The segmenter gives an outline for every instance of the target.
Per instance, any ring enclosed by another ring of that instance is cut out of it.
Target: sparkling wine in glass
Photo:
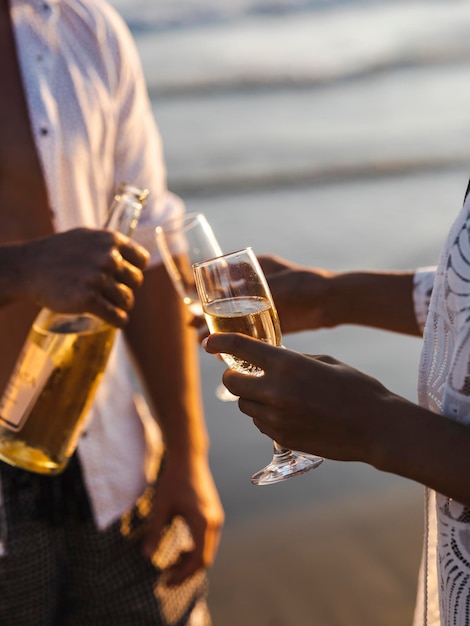
[[[178,293],[193,316],[204,322],[203,310],[197,293],[192,264],[222,255],[222,250],[207,219],[201,212],[187,212],[171,219],[156,227],[156,238],[163,261],[169,275]],[[223,401],[231,401],[239,399],[228,391],[224,385],[220,382],[215,391],[217,398]]]
[[[246,248],[239,251],[194,264],[193,268],[197,289],[209,329],[212,333],[219,332],[235,332],[242,333],[277,346],[281,346],[281,332],[277,312],[264,274],[252,249]],[[272,484],[306,472],[319,466],[324,460],[320,457],[303,454],[282,447],[273,440],[274,452],[272,462],[252,476],[251,480],[254,485]],[[256,376],[263,376],[263,370],[246,361],[229,354],[221,354],[228,367],[245,374]]]

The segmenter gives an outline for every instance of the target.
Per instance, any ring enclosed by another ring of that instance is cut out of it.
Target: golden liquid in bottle
[[[206,321],[211,332],[235,332],[245,334],[264,341],[273,345],[281,345],[281,332],[277,313],[269,300],[264,297],[239,297],[217,300],[206,305],[205,311]],[[243,373],[260,376],[264,372],[259,368],[254,366],[246,361],[228,354],[220,354],[229,367]]]
[[[90,315],[76,316],[60,315],[44,310],[33,325],[13,376],[12,381],[0,408],[0,458],[10,464],[32,471],[45,474],[55,474],[62,471],[74,449],[81,433],[84,419],[103,374],[113,342],[115,329]],[[19,403],[23,414],[18,418]]]

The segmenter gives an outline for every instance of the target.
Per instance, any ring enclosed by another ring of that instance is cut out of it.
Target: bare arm
[[[396,272],[335,272],[323,269],[304,267],[273,256],[260,256],[259,259],[267,278],[280,318],[282,329],[284,333],[333,327],[343,324],[358,324],[413,335],[421,334],[416,322],[412,299],[414,271]]]
[[[187,554],[171,573],[171,582],[179,583],[199,568],[209,566],[214,559],[223,520],[223,513],[208,465],[208,440],[204,418],[200,386],[196,333],[188,324],[186,309],[177,295],[164,267],[160,265],[147,270],[143,287],[138,294],[135,307],[125,332],[138,364],[151,401],[156,409],[166,448],[165,466],[156,486],[158,506],[152,511],[152,524],[147,533],[144,543],[144,553],[149,557],[158,545],[162,529],[177,515],[183,516],[192,532],[195,544],[194,552]]]
[[[127,322],[128,314],[134,303],[133,291],[140,286],[143,280],[142,270],[148,262],[148,253],[143,248],[122,235],[109,231],[79,228],[21,243],[0,246],[0,307],[14,300],[28,300],[61,313],[93,313],[111,324],[121,327]]]
[[[365,462],[383,471],[390,472],[426,485],[470,507],[470,484],[468,480],[470,461],[470,428],[420,407],[386,389],[380,382],[331,357],[305,355],[270,345],[245,336],[228,333],[219,333],[208,337],[206,349],[211,353],[224,352],[237,355],[262,368],[265,373],[263,377],[251,377],[228,369],[224,374],[224,383],[232,393],[240,396],[239,405],[241,411],[252,417],[256,426],[264,433],[287,447],[320,455],[330,459]]]

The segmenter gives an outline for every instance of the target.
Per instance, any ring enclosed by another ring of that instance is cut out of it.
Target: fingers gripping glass
[[[254,253],[250,247],[239,251],[193,265],[197,290],[210,332],[236,332],[245,334],[277,346],[281,346],[281,331],[276,309],[265,277]],[[293,476],[302,474],[322,464],[323,458],[298,453],[282,447],[273,441],[274,453],[272,461],[264,468],[251,477],[252,484],[263,485],[279,482]],[[259,368],[230,354],[221,354],[229,367],[242,373],[261,377],[264,372]]]
[[[203,214],[195,212],[188,212],[169,220],[156,228],[156,238],[163,262],[172,281],[178,293],[194,317],[204,320],[203,312],[196,289],[192,266],[195,263],[222,255],[222,251],[209,223]],[[214,391],[217,398],[223,401],[237,400],[237,397],[230,393],[221,382]]]

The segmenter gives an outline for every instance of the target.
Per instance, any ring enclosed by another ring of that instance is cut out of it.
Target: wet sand
[[[346,496],[337,502],[263,517],[227,530],[223,539],[218,559],[211,573],[210,605],[215,626],[408,626],[412,621],[422,533],[422,491],[419,487],[408,490],[391,490],[373,498],[358,496],[350,499]]]

